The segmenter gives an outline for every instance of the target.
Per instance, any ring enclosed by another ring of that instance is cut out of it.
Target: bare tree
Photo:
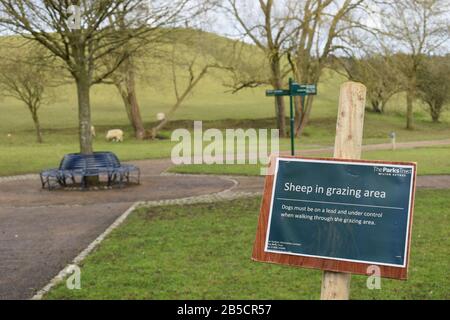
[[[295,30],[288,56],[291,67],[296,81],[306,84],[318,84],[324,68],[329,66],[331,56],[338,53],[347,51],[349,48],[345,39],[348,33],[355,28],[362,28],[365,26],[359,22],[359,18],[353,13],[364,10],[364,0],[305,0],[303,1],[289,1],[290,9],[294,13],[295,25]],[[296,104],[296,129],[295,133],[297,136],[302,133],[309,120],[313,104],[314,96],[308,96],[305,101],[305,105],[303,107],[298,100]]]
[[[110,77],[111,82],[118,90],[122,98],[129,121],[134,130],[136,138],[140,140],[146,138],[144,124],[142,119],[136,89],[136,79],[139,73],[139,69],[145,68],[144,58],[152,58],[155,52],[159,52],[168,42],[165,38],[178,29],[173,26],[182,25],[187,21],[192,21],[199,15],[204,13],[211,9],[216,3],[212,0],[207,0],[198,2],[194,1],[185,1],[178,1],[179,6],[175,7],[169,7],[173,10],[158,28],[153,28],[153,30],[147,34],[145,44],[141,45],[137,50],[128,44],[123,45],[122,48],[105,58],[105,63],[110,64],[116,60],[119,54],[125,57],[123,62]],[[128,26],[127,19],[131,19],[136,20],[136,17],[144,16],[146,20],[157,20],[161,12],[150,10],[146,6],[136,7],[134,14],[130,16],[126,11],[120,10],[116,15],[114,21],[111,17],[110,24],[119,32],[123,32],[127,30]]]
[[[269,63],[268,63],[270,74],[268,82],[275,89],[282,89],[284,84],[283,80],[287,73],[283,69],[283,58],[285,55],[286,44],[290,38],[292,30],[289,27],[289,22],[291,18],[290,13],[282,4],[276,5],[274,0],[261,0],[255,1],[257,7],[252,7],[247,1],[227,0],[224,8],[234,19],[245,38],[249,39],[263,52]],[[276,97],[276,108],[277,124],[280,131],[280,136],[286,136],[285,109],[284,97]],[[257,79],[251,79],[240,84],[239,89],[250,87],[254,87],[266,83]]]
[[[337,59],[337,64],[336,69],[339,73],[343,67],[345,74],[350,80],[363,83],[367,88],[368,101],[371,105],[373,112],[380,113],[384,113],[387,102],[396,94],[403,91],[403,77],[396,71],[394,60],[390,57],[377,54],[377,55],[359,58],[354,57]]]
[[[135,59],[141,54],[146,46],[142,46],[139,48],[130,48],[127,42],[121,47],[103,58],[107,69],[111,69],[118,57],[123,56],[123,61],[120,66],[115,69],[113,73],[110,74],[109,78],[104,80],[104,83],[111,83],[116,87],[124,103],[125,110],[130,123],[134,131],[136,138],[140,140],[144,138],[145,134],[145,129],[142,119],[136,91],[136,68]],[[110,25],[119,33],[128,32],[132,32],[132,30],[128,30],[129,26],[126,19],[134,19],[134,15],[147,15],[151,14],[146,6],[136,7],[134,14],[128,17],[126,10],[119,9],[114,17],[109,18]],[[147,35],[146,43],[151,43],[151,33]],[[154,30],[153,33],[158,33],[158,30]]]
[[[51,76],[51,70],[47,68],[46,62],[47,58],[43,53],[43,51],[35,46],[23,45],[20,50],[16,50],[15,55],[11,57],[2,52],[0,66],[0,95],[16,99],[24,103],[29,110],[35,127],[37,142],[42,144],[43,140],[42,133],[38,112],[42,104],[49,96],[46,92],[49,88],[55,84],[54,77]]]
[[[450,4],[448,0],[403,0],[401,1],[392,1],[383,7],[383,22],[385,26],[382,39],[385,46],[395,53],[397,53],[398,69],[402,72],[406,79],[405,85],[407,110],[406,115],[406,129],[413,129],[413,108],[414,102],[417,97],[417,75],[418,71],[424,62],[427,56],[439,53],[440,49],[444,48],[444,44],[449,40],[449,23],[448,17]]]
[[[205,77],[211,69],[219,69],[230,70],[229,67],[222,66],[220,62],[210,53],[215,50],[208,47],[207,41],[205,41],[203,31],[193,32],[191,36],[183,39],[179,39],[175,36],[171,45],[171,51],[160,56],[160,60],[163,65],[169,65],[170,71],[172,78],[172,83],[175,101],[163,119],[150,130],[149,135],[152,139],[157,138],[158,133],[166,126],[176,112],[193,92],[198,85]],[[187,57],[191,54],[185,55],[189,48],[197,50],[193,56]]]
[[[93,152],[91,129],[90,89],[92,85],[100,83],[110,76],[123,62],[128,56],[130,52],[146,43],[146,34],[166,23],[174,14],[182,10],[188,0],[175,0],[170,3],[159,1],[152,1],[150,9],[154,14],[150,17],[142,15],[137,19],[124,19],[126,25],[124,29],[120,31],[116,30],[109,22],[115,18],[117,14],[136,17],[136,10],[146,4],[141,1],[135,0],[47,0],[43,1],[31,0],[0,0],[0,25],[5,27],[14,33],[39,42],[61,60],[76,82],[78,102],[80,149],[83,154],[89,154]],[[107,68],[102,62],[102,58],[113,53],[117,53],[113,62]],[[73,12],[81,9],[81,21],[73,20]],[[128,45],[128,50],[122,51],[124,45]]]
[[[125,59],[121,66],[110,78],[112,83],[117,89],[122,99],[128,119],[134,131],[135,137],[136,139],[141,140],[145,138],[145,129],[140,110],[136,89],[136,66],[135,62],[136,57],[130,56]]]

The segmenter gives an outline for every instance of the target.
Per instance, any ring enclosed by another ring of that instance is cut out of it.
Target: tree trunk
[[[93,154],[93,144],[91,132],[91,121],[90,98],[90,84],[89,77],[87,73],[83,73],[78,76],[76,80],[78,101],[79,123],[79,132],[80,152],[83,154]]]
[[[284,97],[278,95],[275,100],[276,100],[276,108],[277,126],[280,131],[280,137],[286,137],[286,115],[285,108]],[[272,87],[276,90],[282,89],[283,84],[281,74],[281,70],[279,57],[275,56],[271,58]]]
[[[382,112],[383,107],[382,106],[382,102],[376,99],[375,99],[371,100],[371,102],[372,108],[375,113],[382,113],[383,111]]]
[[[43,143],[43,141],[41,129],[40,122],[37,113],[37,111],[32,111],[32,116],[35,127],[36,133],[37,142],[39,143]]]
[[[151,129],[151,134],[150,132],[151,138],[152,139],[156,139],[159,131],[164,128],[167,123],[168,123],[169,119],[165,118],[165,119],[161,121],[158,125]]]
[[[298,128],[296,125],[296,132],[295,130],[296,137],[300,137],[303,133],[309,121],[310,113],[311,113],[312,105],[314,100],[314,96],[308,96],[305,100],[305,106],[303,107],[303,111],[301,115],[301,120],[302,121],[298,120]]]
[[[285,106],[284,99],[282,96],[278,96],[277,98],[276,96],[276,103],[277,111],[276,109],[277,123],[278,128],[280,131],[280,137],[286,137],[286,121]]]
[[[412,90],[408,90],[406,97],[407,102],[407,106],[406,119],[407,120],[406,129],[411,130],[414,128],[413,119],[413,110],[414,92],[413,94]]]
[[[439,120],[440,116],[435,114],[432,114],[432,119],[433,123],[439,123]]]
[[[131,114],[131,106],[128,100],[128,94],[126,89],[125,86],[122,85],[122,83],[115,83],[115,85],[121,96],[123,101],[127,116],[128,119],[131,126],[134,128],[132,115]]]
[[[176,102],[169,111],[166,116],[164,120],[163,120],[156,126],[151,130],[150,134],[152,139],[156,139],[158,131],[160,131],[168,122],[177,109],[180,107],[189,94],[198,84],[207,73],[209,66],[205,66],[201,72],[200,72],[196,78],[191,72],[191,77],[189,85],[185,89],[180,97],[176,93]],[[174,82],[176,86],[176,80],[174,77]]]
[[[127,95],[128,95],[127,99],[129,103],[130,109],[130,113],[135,134],[136,139],[142,140],[145,136],[145,131],[141,115],[136,93],[135,80],[135,76],[133,66],[129,63],[127,72],[128,74],[126,78],[127,80],[126,86],[127,88]]]
[[[436,104],[432,105],[430,103],[430,112],[432,119],[433,123],[438,123],[440,118],[440,115],[442,108],[443,107]]]
[[[382,101],[381,106],[381,113],[384,114],[386,109],[387,101]]]
[[[137,99],[136,93],[134,87],[134,80],[132,84],[128,83],[124,86],[117,84],[116,86],[118,89],[122,98],[129,122],[133,129],[135,134],[136,139],[142,140],[145,136],[145,130],[141,116],[140,112],[140,108]]]

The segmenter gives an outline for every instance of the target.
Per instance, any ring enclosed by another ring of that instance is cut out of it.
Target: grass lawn
[[[9,138],[0,139],[0,176],[38,172],[43,169],[57,166],[64,154],[79,151],[77,130],[68,128],[48,130],[44,132],[46,142],[40,145],[34,142],[34,132],[30,130],[21,131]],[[154,141],[140,141],[130,138],[131,134],[130,128],[126,126],[120,127],[125,130],[126,139],[124,143],[107,143],[103,137],[110,126],[97,127],[97,137],[94,143],[95,150],[100,151],[106,150],[115,152],[121,160],[134,160],[158,158],[169,158],[175,142],[170,142],[170,130],[192,126],[192,121],[176,121],[163,133],[169,139]],[[434,139],[444,139],[450,137],[450,127],[445,124],[432,125],[427,122],[419,122],[415,131],[410,132],[402,129],[403,119],[399,117],[369,114],[366,121],[366,138],[364,143],[388,143],[387,134],[395,127],[400,141],[410,141]],[[321,120],[312,121],[302,138],[296,140],[296,149],[311,149],[323,146],[332,146],[334,142],[335,119]],[[204,129],[213,127],[222,129],[229,128],[271,128],[274,124],[272,119],[261,119],[257,120],[216,120],[204,122]],[[436,149],[437,159],[432,159],[432,163],[438,163],[437,167],[430,166],[431,172],[436,173],[448,172],[448,149],[443,148],[441,151]],[[414,150],[411,157],[403,157],[404,151],[390,152],[380,155],[375,154],[374,158],[387,160],[399,156],[394,160],[406,160],[423,159],[420,153],[416,156]],[[280,150],[290,150],[290,144],[289,139],[280,139]],[[209,166],[204,173],[216,173],[208,170],[216,170]],[[193,166],[190,170],[196,170]],[[209,143],[204,143],[205,147]],[[445,171],[441,170],[442,166]]]
[[[253,198],[223,203],[152,208],[142,208],[133,213],[123,225],[114,231],[82,265],[81,290],[68,290],[63,283],[47,294],[46,299],[318,299],[320,295],[321,271],[257,263],[250,260],[259,211],[260,199]],[[450,299],[450,279],[447,274],[450,261],[450,240],[448,236],[448,226],[450,222],[450,208],[448,204],[448,190],[418,190],[415,211],[409,280],[405,281],[382,279],[382,290],[367,290],[365,276],[352,276],[351,299]]]
[[[447,147],[437,147],[408,149],[392,151],[388,150],[384,151],[369,151],[363,153],[363,159],[372,160],[398,161],[413,162],[418,162],[418,175],[450,174],[450,146]],[[245,165],[181,165],[170,168],[169,171],[175,173],[198,174],[215,174],[238,175],[260,175],[260,165]],[[332,154],[322,154],[323,157],[330,157]]]

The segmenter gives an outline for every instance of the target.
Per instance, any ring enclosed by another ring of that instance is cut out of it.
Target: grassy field
[[[81,290],[68,290],[63,283],[48,293],[47,299],[318,299],[320,294],[321,271],[301,269],[252,262],[250,258],[259,212],[260,199],[253,198],[244,200],[212,204],[163,207],[139,210],[132,214],[124,224],[113,232],[82,265]],[[408,281],[382,279],[382,290],[367,290],[365,276],[352,276],[351,299],[450,299],[450,279],[447,274],[450,261],[450,240],[448,236],[448,226],[450,222],[450,208],[448,204],[448,190],[418,190],[416,201],[409,277]]]
[[[363,159],[370,160],[398,161],[409,162],[418,162],[418,175],[450,174],[450,146],[446,147],[422,148],[397,150],[395,151],[390,150],[382,151],[368,151],[363,153]],[[216,174],[239,175],[260,175],[261,166],[249,164],[243,165],[218,165],[181,165],[170,168],[169,171],[174,173],[197,174]],[[318,155],[318,157],[332,157],[331,153]]]
[[[54,129],[45,134],[46,143],[38,144],[34,142],[34,134],[31,129],[18,134],[13,134],[10,138],[6,137],[0,141],[0,176],[37,172],[43,169],[57,166],[63,155],[78,150],[76,129]],[[140,141],[130,138],[131,132],[128,127],[121,127],[125,130],[126,138],[125,143],[109,143],[102,138],[108,127],[97,127],[97,137],[94,146],[97,151],[109,150],[115,152],[121,160],[135,160],[157,158],[169,158],[173,147],[176,143],[169,139],[153,141]],[[397,133],[400,141],[412,141],[432,139],[442,139],[450,137],[450,129],[443,123],[427,131],[427,127],[431,124],[424,122],[416,131],[410,132],[402,131],[403,124],[395,117],[383,116],[368,114],[366,125],[366,138],[364,143],[385,143],[389,141],[387,135],[394,126],[389,124],[396,122]],[[374,154],[374,159],[419,161],[431,170],[422,171],[422,173],[443,173],[448,172],[448,148],[436,149],[436,153],[422,155],[420,151],[405,152],[401,151],[382,154]],[[313,120],[304,137],[296,140],[296,149],[311,149],[323,146],[332,146],[334,142],[334,132],[335,124],[331,121],[317,121]],[[204,128],[247,128],[251,126],[255,128],[269,128],[274,125],[271,119],[262,119],[258,120],[218,120],[204,122]],[[164,134],[170,138],[170,129],[192,127],[192,121],[177,121],[172,124]],[[280,139],[280,150],[290,150],[290,139]],[[204,173],[215,169],[209,166]],[[196,170],[195,166],[187,170]],[[441,160],[441,164],[436,162]]]
[[[29,112],[23,104],[10,98],[0,98],[0,176],[34,172],[50,167],[55,167],[65,153],[78,151],[77,107],[75,87],[72,83],[51,90],[51,99],[42,106],[39,112],[44,135],[44,144],[38,145],[35,141],[35,133]],[[248,89],[232,95],[224,84],[230,81],[230,77],[225,71],[212,70],[176,113],[173,122],[163,134],[168,138],[172,129],[192,126],[192,120],[205,120],[205,128],[271,128],[275,127],[273,99],[265,97],[264,88]],[[116,152],[122,160],[127,160],[169,157],[173,144],[170,140],[152,141],[136,141],[133,137],[121,99],[115,88],[109,85],[93,86],[91,97],[93,123],[96,128],[95,150],[110,150]],[[405,130],[404,110],[405,103],[403,95],[399,95],[391,100],[388,106],[386,115],[367,113],[365,123],[364,144],[388,142],[388,134],[393,131],[397,131],[398,141],[408,141],[450,138],[450,112],[444,112],[441,124],[432,124],[427,113],[418,102],[415,109],[416,129],[412,131]],[[326,70],[319,86],[319,94],[316,98],[310,124],[301,140],[297,142],[298,146],[306,147],[325,146],[333,145],[340,84],[346,80],[336,73]],[[149,129],[159,112],[167,112],[174,102],[170,67],[152,60],[144,63],[139,73],[137,92],[144,122]],[[106,131],[117,128],[125,130],[125,142],[121,144],[107,143],[104,139]],[[229,40],[218,36],[209,35],[205,41],[214,47],[221,48],[229,47]],[[186,47],[187,54],[194,55],[198,49]],[[289,143],[286,139],[282,143],[282,149],[287,150]],[[10,51],[12,46],[6,45]]]

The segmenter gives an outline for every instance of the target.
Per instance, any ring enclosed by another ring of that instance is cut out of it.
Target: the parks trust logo
[[[397,167],[377,166],[374,167],[374,172],[381,176],[405,177],[412,174],[412,169],[408,168]]]

